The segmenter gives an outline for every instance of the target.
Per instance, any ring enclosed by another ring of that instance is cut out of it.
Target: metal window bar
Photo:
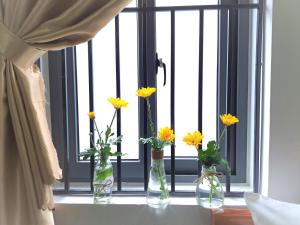
[[[120,67],[120,43],[119,36],[120,38],[119,31],[119,16],[116,16],[115,21],[115,48],[116,54],[115,52],[116,62],[116,95],[119,99],[121,96],[121,86]],[[117,156],[117,190],[120,191],[121,191],[122,187],[122,177],[121,156]],[[120,136],[121,134],[121,110],[118,110],[117,113],[117,136]],[[117,146],[117,152],[121,153],[121,143],[118,143]]]
[[[146,76],[147,66],[146,35],[146,12],[159,12],[166,11],[170,12],[171,18],[171,109],[171,127],[175,130],[175,112],[174,114],[175,104],[175,12],[180,11],[199,10],[199,74],[198,93],[199,97],[198,102],[199,118],[198,127],[200,131],[202,127],[202,106],[203,72],[203,38],[204,10],[229,10],[229,18],[229,48],[228,55],[230,59],[228,65],[228,96],[229,94],[228,106],[230,112],[235,114],[236,108],[236,85],[237,67],[236,69],[237,53],[236,51],[237,47],[236,41],[237,35],[237,22],[233,13],[237,14],[239,9],[258,9],[257,29],[256,64],[256,102],[255,129],[258,130],[260,123],[260,93],[261,71],[262,21],[263,3],[261,0],[258,4],[240,4],[216,5],[184,6],[158,7],[147,7],[145,6],[137,8],[126,8],[121,13],[138,13],[139,18],[142,18],[143,42],[143,71]],[[120,97],[120,60],[119,37],[119,17],[117,16],[115,20],[115,25],[116,65],[116,73],[117,97]],[[94,110],[93,87],[93,65],[92,40],[88,44],[89,72],[89,95],[90,111]],[[260,137],[257,131],[255,133],[255,153],[254,184],[255,184],[254,191],[258,191],[258,179],[255,178],[259,176],[259,141]],[[231,158],[235,150],[235,131],[230,130],[228,135],[227,158],[229,162],[235,163],[235,158]],[[176,195],[175,184],[175,147],[171,146],[171,195]],[[144,191],[147,191],[148,171],[148,148],[144,145]],[[116,194],[122,194],[121,157],[117,158],[117,177],[118,185]],[[242,192],[230,192],[230,176],[226,175],[226,191],[225,196],[242,196]],[[68,177],[68,165],[64,165],[65,175],[64,181],[65,183],[65,192],[71,193],[69,185],[70,181]],[[92,185],[94,165],[94,158],[90,159],[91,192],[94,186]],[[121,135],[121,113],[118,113],[117,120],[117,134]],[[189,196],[194,194],[191,192],[180,192],[180,195]],[[147,124],[147,120],[145,120],[144,134],[148,134]],[[133,195],[143,194],[143,192],[135,191],[129,191]],[[91,133],[95,132],[92,122],[90,128]],[[202,170],[199,164],[198,169],[198,174]],[[118,151],[121,152],[121,145],[118,145]],[[144,76],[144,86],[147,80]],[[65,69],[65,74],[68,72]]]
[[[74,116],[75,120],[76,120],[74,125],[75,127],[75,131],[74,131],[76,139],[75,147],[77,150],[77,152],[79,152],[80,140],[79,127],[79,122],[78,103],[78,87],[77,68],[77,55],[76,48],[74,47],[70,49],[72,49],[72,62],[74,62],[73,65],[72,69],[74,74],[74,92],[73,90],[74,96],[74,106],[75,110],[74,111],[75,115]],[[79,161],[80,159],[80,155],[76,155]]]
[[[89,110],[90,112],[94,111],[94,83],[93,58],[93,45],[92,41],[89,41],[88,44],[88,66],[89,86]],[[90,176],[91,180],[90,181],[90,186],[92,192],[94,190],[93,185],[94,172],[95,162],[95,157],[93,154],[90,158]],[[95,143],[95,139],[94,136],[95,132],[94,121],[92,120],[90,120],[90,134],[91,136],[90,141],[90,145],[91,149],[93,147],[93,143]]]
[[[171,127],[174,131],[176,134],[175,127],[175,11],[171,11],[171,99],[170,103],[171,121]],[[171,146],[171,192],[175,192],[175,142],[174,140],[174,145]]]
[[[69,139],[67,138],[65,140],[65,145],[66,149],[64,152],[63,159],[64,157],[64,168],[63,172],[64,180],[64,190],[66,193],[69,192],[70,188],[69,168],[69,149],[70,151],[69,143]],[[68,76],[67,78],[68,72],[68,68],[66,64],[67,59],[67,51],[65,48],[62,52],[63,58],[62,57],[64,68],[63,66],[63,70],[64,78],[62,82],[65,89],[66,90],[68,90]],[[64,124],[67,129],[65,129],[65,133],[66,137],[70,136],[69,135],[69,129],[66,127],[70,127],[68,126],[69,120],[68,116],[69,112],[69,109],[68,96],[66,92],[64,92],[63,100],[66,107],[66,112],[64,116]]]
[[[139,46],[142,47],[142,56],[143,54],[142,63],[142,67],[140,72],[143,74],[141,83],[145,86],[147,87],[148,86],[147,79],[147,70],[148,72],[147,65],[147,38],[146,34],[147,28],[147,15],[145,11],[140,11],[139,13],[139,17],[141,21],[140,24],[141,25],[140,29],[142,29],[142,34],[140,34],[140,35],[142,42]],[[149,175],[148,170],[150,161],[148,158],[149,153],[148,155],[149,150],[147,145],[143,145],[142,150],[143,148],[144,164],[144,191],[147,191],[148,187],[148,183]],[[144,135],[149,135],[148,124],[147,116],[147,106],[145,101],[144,100],[142,104],[143,106],[144,119],[143,123],[144,127],[143,131]],[[138,7],[144,9],[148,6],[146,6],[146,2],[139,2],[140,6]],[[141,99],[138,100],[141,101]]]
[[[204,39],[203,35],[204,31],[204,13],[203,9],[200,9],[199,12],[199,69],[198,88],[198,130],[201,131],[202,131],[202,120],[203,114],[202,116],[203,100],[203,43]],[[201,174],[201,164],[202,163],[198,162],[198,176],[202,175]]]

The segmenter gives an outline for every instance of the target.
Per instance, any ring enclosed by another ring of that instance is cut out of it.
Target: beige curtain
[[[56,151],[52,143],[51,136],[47,124],[46,118],[43,80],[38,68],[32,66],[33,62],[48,50],[57,50],[83,42],[91,38],[132,0],[0,0],[0,225],[50,225],[54,224],[51,210],[53,206],[51,185],[57,179],[61,178],[61,172],[58,161]]]

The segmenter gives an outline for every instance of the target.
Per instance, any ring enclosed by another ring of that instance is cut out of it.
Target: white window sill
[[[65,204],[94,204],[93,201],[93,197],[91,196],[85,196],[63,195],[57,195],[53,197],[56,204],[56,205]],[[130,196],[132,197],[112,197],[111,201],[108,205],[147,205],[145,197],[136,197]],[[192,206],[197,206],[196,198],[192,197],[171,197],[170,200],[170,204],[168,205],[178,205],[185,206],[183,205]],[[224,199],[224,207],[245,207],[246,205],[245,200],[242,198],[233,198],[235,197],[229,198],[229,197]],[[100,204],[95,204],[98,205],[102,205]]]
[[[182,225],[186,224],[193,225],[211,225],[211,211],[198,206],[194,197],[170,197],[170,204],[164,209],[155,209],[147,206],[145,197],[113,197],[110,204],[94,204],[92,196],[57,195],[55,198],[56,208],[54,212],[55,225]],[[245,202],[243,198],[225,198],[225,207],[245,207]]]

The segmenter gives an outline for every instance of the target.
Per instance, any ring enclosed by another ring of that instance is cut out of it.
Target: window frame
[[[58,155],[63,161],[61,166],[64,168],[64,176],[68,184],[70,181],[79,182],[86,182],[91,178],[87,176],[87,170],[91,174],[89,162],[78,161],[78,133],[76,130],[78,125],[76,122],[77,115],[76,110],[77,105],[76,92],[76,48],[69,48],[59,52],[49,52],[49,73],[58,75],[50,77],[50,87],[52,91],[50,91],[51,107],[51,119],[52,133],[56,148],[58,149]],[[156,86],[155,59],[156,50],[155,37],[155,16],[151,16],[151,13],[142,14],[142,10],[137,13],[139,31],[144,31],[138,33],[138,56],[138,74],[139,86]],[[127,168],[122,170],[122,181],[129,182],[139,182],[148,176],[148,172],[150,167],[150,146],[139,144],[139,160],[122,160],[122,167]],[[187,180],[181,175],[188,175],[196,178],[198,165],[196,157],[176,157],[176,182],[179,181],[185,182]],[[145,117],[145,113],[139,113],[139,134],[145,133],[149,134],[147,127],[147,121]],[[138,7],[154,7],[154,0],[147,0],[138,2]],[[238,182],[246,178],[236,170],[236,175],[231,176],[231,182]],[[170,175],[171,169],[171,158],[166,156],[165,161],[167,174]],[[156,96],[152,100],[152,114],[156,122]],[[146,113],[145,103],[139,100],[139,110]],[[218,101],[218,112],[224,111],[229,106],[225,105],[220,105]],[[226,45],[219,43],[219,55],[221,50]],[[218,69],[218,77],[224,67],[220,66]],[[237,167],[241,167],[241,161],[236,159]],[[225,4],[236,2],[235,0],[229,0]],[[117,168],[116,162],[113,162],[115,172]],[[224,24],[218,28],[219,30],[228,25]],[[239,18],[235,17],[231,23],[234,23]],[[219,15],[220,20],[225,15]],[[117,25],[118,16],[114,23]],[[193,165],[187,169],[186,165]],[[220,125],[218,122],[218,130],[220,130]],[[147,164],[146,168],[144,165],[145,161]],[[223,40],[219,35],[219,40]],[[224,87],[219,89],[224,91]],[[68,190],[71,188],[67,185]],[[149,34],[153,35],[151,38]],[[146,184],[144,188],[146,191]],[[66,139],[61,137],[67,137]],[[257,158],[257,152],[255,157]]]

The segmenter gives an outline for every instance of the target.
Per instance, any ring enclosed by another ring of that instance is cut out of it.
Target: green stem
[[[101,152],[100,152],[95,144],[94,137],[95,137],[94,134],[94,132],[90,137],[91,143],[92,141],[92,146],[97,149],[98,154],[94,154],[95,157],[99,157],[97,158],[100,159]],[[94,118],[93,122],[95,126],[96,130],[97,133],[100,140],[101,140],[101,135],[99,130],[95,119]]]
[[[227,126],[224,126],[224,127],[219,138],[219,142],[221,142],[224,137],[225,133],[227,129]]]
[[[95,119],[93,120],[94,122],[94,124],[99,137],[99,139],[101,135],[99,130]]]
[[[93,137],[92,132],[90,136],[90,140],[91,142],[93,147],[95,147],[94,139],[94,135]]]
[[[101,154],[100,156],[100,160],[101,168],[105,168],[107,165],[108,156],[105,154]]]
[[[117,109],[116,109],[113,116],[110,124],[108,128],[106,129],[110,131],[109,134],[106,130],[105,135],[105,140],[104,145],[106,146],[108,143],[108,139],[111,133],[111,128],[114,121],[117,113]],[[100,161],[102,165],[106,166],[106,162],[109,156],[108,157],[107,153],[103,153],[103,151],[101,151],[100,154]],[[99,134],[98,128],[97,125],[96,128]],[[100,138],[100,135],[99,136]]]
[[[161,199],[165,199],[168,198],[168,192],[165,187],[165,184],[162,170],[161,163],[160,161],[157,161],[158,165],[156,166],[156,170],[158,177],[157,177],[160,183],[160,188],[162,192]]]
[[[146,98],[147,106],[147,115],[149,123],[151,136],[152,138],[152,142],[151,144],[153,149],[158,149],[158,144],[156,138],[154,124],[152,120],[151,110],[151,106],[149,98]]]
[[[149,98],[146,98],[147,106],[147,114],[150,126],[150,130],[152,138],[153,137],[155,137],[154,122],[153,124],[151,113],[151,106]]]
[[[213,177],[209,176],[208,178],[210,187],[209,200],[210,205],[212,202],[213,188],[214,190],[213,181]]]
[[[117,109],[116,109],[113,116],[112,120],[109,127],[111,129],[113,123],[117,113]]]
[[[159,171],[160,183],[162,191],[162,199],[166,199],[168,197],[168,193],[165,187],[164,177],[163,177],[162,173],[162,169],[160,166]]]
[[[108,129],[112,130],[111,129],[111,128],[117,113],[117,108],[115,111],[112,119]],[[105,143],[106,145],[109,137],[109,136],[110,135],[106,135],[105,139]]]
[[[198,155],[198,159],[200,162],[201,150],[200,145],[198,148],[196,148]]]

